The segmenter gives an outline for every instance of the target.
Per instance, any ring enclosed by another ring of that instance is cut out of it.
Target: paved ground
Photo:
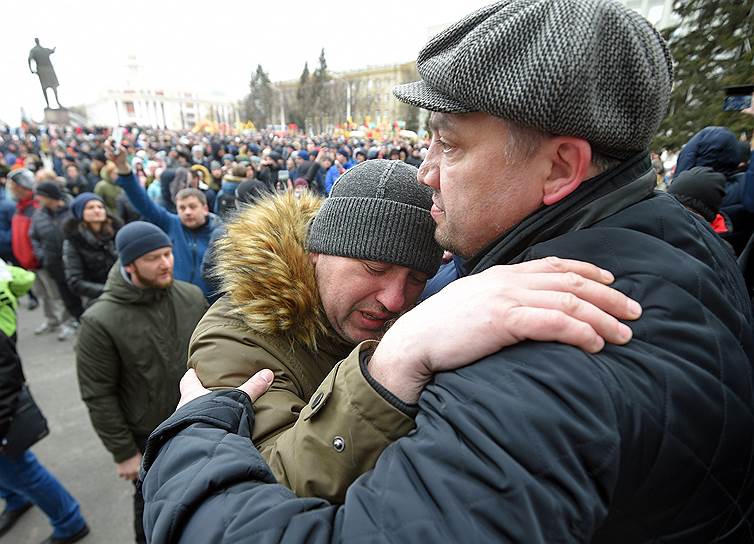
[[[28,384],[35,398],[48,419],[51,434],[32,448],[42,464],[55,475],[79,502],[91,529],[90,535],[81,542],[88,544],[133,542],[132,515],[132,484],[116,478],[114,462],[92,429],[85,406],[80,398],[76,376],[72,340],[60,343],[54,334],[35,336],[32,331],[43,319],[41,307],[31,312],[24,308],[28,299],[24,296],[19,313],[19,350]],[[0,539],[3,544],[25,544],[42,542],[50,533],[51,529],[44,514],[34,507],[22,517],[14,528]]]

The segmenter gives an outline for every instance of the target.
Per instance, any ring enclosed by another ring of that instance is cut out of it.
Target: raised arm
[[[169,212],[163,208],[155,204],[149,197],[146,190],[141,186],[127,162],[127,152],[125,147],[121,147],[120,152],[116,154],[109,147],[107,153],[107,157],[115,163],[118,176],[115,182],[123,188],[131,203],[142,216],[143,219],[156,225],[164,231],[169,231],[171,224],[179,221],[178,216]]]
[[[131,172],[126,175],[119,173],[116,182],[119,186],[123,188],[129,200],[134,207],[142,216],[142,218],[154,224],[166,232],[169,230],[172,223],[178,220],[177,215],[171,213],[154,203],[149,197],[146,190],[140,185],[135,175]]]

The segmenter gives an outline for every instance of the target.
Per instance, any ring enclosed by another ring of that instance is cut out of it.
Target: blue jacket
[[[11,226],[12,218],[15,212],[15,202],[3,199],[0,199],[0,258],[9,262],[14,261],[12,252],[11,241]]]
[[[741,161],[741,153],[737,138],[733,132],[726,128],[710,126],[703,129],[693,136],[683,148],[678,157],[674,177],[684,171],[697,166],[705,166],[724,174],[728,177],[735,172]]]
[[[214,215],[210,214],[206,223],[198,229],[189,229],[182,224],[177,214],[171,213],[155,204],[140,185],[132,173],[128,176],[118,176],[117,182],[125,191],[132,204],[141,214],[143,219],[157,225],[166,233],[173,243],[174,265],[174,278],[191,283],[199,287],[207,297],[210,291],[202,277],[201,266],[204,254],[207,249],[213,230],[218,226],[219,222]]]
[[[740,145],[734,133],[727,128],[711,126],[703,129],[691,138],[679,155],[674,176],[696,166],[705,166],[725,175],[727,179],[724,198],[719,209],[731,220],[733,227],[732,232],[724,237],[733,247],[737,255],[741,253],[754,232],[754,167],[751,160],[747,173],[736,172],[742,159]]]
[[[325,179],[324,189],[327,196],[329,195],[335,182],[340,175],[339,169],[335,164],[328,169]]]
[[[419,298],[419,302],[423,301],[437,293],[451,283],[459,278],[464,276],[464,259],[458,256],[453,256],[452,261],[443,264],[435,275],[427,281],[425,288]]]

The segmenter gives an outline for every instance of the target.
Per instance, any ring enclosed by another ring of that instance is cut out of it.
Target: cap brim
[[[432,111],[446,113],[468,113],[476,110],[442,94],[429,86],[422,80],[393,87],[393,94],[400,100],[411,105]]]

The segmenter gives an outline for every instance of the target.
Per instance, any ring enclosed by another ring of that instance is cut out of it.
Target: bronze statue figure
[[[57,89],[59,83],[50,59],[50,55],[55,52],[55,48],[49,49],[41,46],[38,38],[35,38],[36,45],[30,51],[28,59],[28,64],[31,72],[38,75],[42,88],[44,98],[48,109],[50,107],[47,95],[47,89],[51,87],[55,96],[58,107],[62,108],[58,98]],[[36,70],[32,68],[32,59],[35,63]]]

